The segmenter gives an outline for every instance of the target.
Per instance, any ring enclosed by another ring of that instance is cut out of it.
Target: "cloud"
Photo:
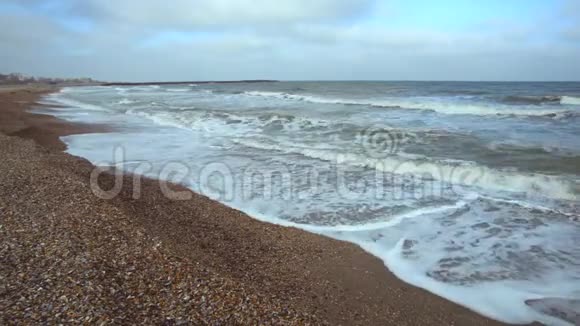
[[[580,26],[576,26],[564,30],[562,33],[563,37],[567,40],[571,42],[574,42],[580,46]]]
[[[104,20],[117,24],[125,24],[161,28],[216,28],[247,26],[251,27],[267,25],[289,24],[303,22],[316,22],[325,21],[330,22],[353,18],[369,10],[372,1],[368,0],[222,0],[175,0],[171,1],[157,0],[142,1],[138,0],[87,0],[75,4],[77,12],[84,13],[98,20]]]
[[[580,45],[580,1],[576,0],[567,0],[564,5],[561,9],[559,18],[566,23],[561,32],[561,36],[566,40],[572,42],[576,42],[579,47]]]
[[[277,1],[249,0],[147,1],[125,0],[29,0],[11,2],[14,8],[3,11],[0,4],[0,71],[19,71],[33,74],[59,76],[89,76],[104,80],[136,80],[235,79],[271,78],[276,79],[377,79],[559,80],[579,79],[580,73],[580,48],[573,42],[575,25],[564,25],[570,32],[568,41],[558,35],[560,18],[546,15],[541,28],[518,20],[471,24],[462,29],[448,30],[438,27],[435,16],[431,28],[410,25],[391,25],[388,12],[370,13],[378,1],[284,0]],[[77,28],[79,22],[89,22],[88,28]],[[557,16],[559,8],[553,6],[551,15]]]
[[[58,35],[61,31],[58,27],[49,20],[45,18],[32,15],[12,15],[0,14],[0,40],[0,44],[7,45],[14,48],[42,45],[48,44],[54,35]],[[23,26],[23,22],[26,22],[26,27]],[[8,50],[9,47],[5,47],[4,50]]]

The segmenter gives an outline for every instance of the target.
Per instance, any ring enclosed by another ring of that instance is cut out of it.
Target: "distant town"
[[[99,84],[101,83],[90,78],[58,78],[36,77],[23,74],[19,73],[10,73],[8,74],[0,74],[0,85],[15,85],[38,84],[63,85],[88,85]]]
[[[217,81],[168,81],[162,82],[158,81],[144,82],[109,82],[97,81],[90,78],[58,78],[36,77],[18,73],[0,74],[0,86],[5,85],[28,85],[37,84],[65,86],[78,86],[91,85],[114,86],[127,86],[150,85],[167,85],[190,84],[197,84],[248,83],[255,83],[278,82],[275,80],[239,80]]]

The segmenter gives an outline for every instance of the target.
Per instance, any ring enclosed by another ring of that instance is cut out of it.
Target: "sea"
[[[42,101],[59,107],[36,109],[73,122],[105,124],[111,127],[111,132],[63,136],[69,153],[86,158],[98,166],[111,166],[129,172],[179,183],[262,221],[293,227],[356,244],[383,261],[386,267],[402,280],[496,320],[511,323],[542,322],[549,325],[570,325],[580,321],[580,83],[498,82],[291,81],[286,82],[70,87],[48,96]]]

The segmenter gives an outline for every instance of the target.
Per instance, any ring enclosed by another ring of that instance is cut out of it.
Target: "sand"
[[[133,199],[131,176],[127,176],[121,194],[110,200],[98,199],[89,188],[89,177],[94,167],[86,160],[61,152],[66,148],[58,136],[88,132],[106,132],[108,127],[71,124],[49,116],[28,113],[42,95],[55,90],[47,87],[30,87],[0,90],[0,238],[0,324],[87,322],[194,324],[316,324],[347,325],[492,325],[499,324],[460,306],[402,282],[386,269],[382,262],[356,246],[298,230],[259,222],[240,212],[175,185],[174,189],[188,191],[189,200],[170,200],[163,195],[156,180],[142,178],[141,198]],[[113,185],[114,175],[102,174],[98,182],[104,187]]]

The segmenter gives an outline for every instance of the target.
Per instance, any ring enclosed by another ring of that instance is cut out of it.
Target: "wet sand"
[[[176,185],[170,187],[186,193],[187,200],[172,200],[164,197],[158,180],[140,178],[141,189],[139,198],[134,198],[133,177],[125,174],[121,194],[110,200],[100,199],[91,192],[90,175],[94,168],[88,161],[62,152],[66,147],[58,138],[63,135],[106,131],[107,127],[71,124],[50,116],[27,113],[42,95],[56,89],[44,87],[30,87],[23,89],[0,89],[0,163],[3,173],[0,182],[0,318],[4,323],[37,322],[96,321],[166,323],[266,324],[270,323],[352,325],[494,325],[499,324],[460,306],[402,282],[387,270],[382,262],[356,246],[298,230],[259,222],[242,213]],[[97,179],[103,189],[113,188],[115,176],[105,173]]]

